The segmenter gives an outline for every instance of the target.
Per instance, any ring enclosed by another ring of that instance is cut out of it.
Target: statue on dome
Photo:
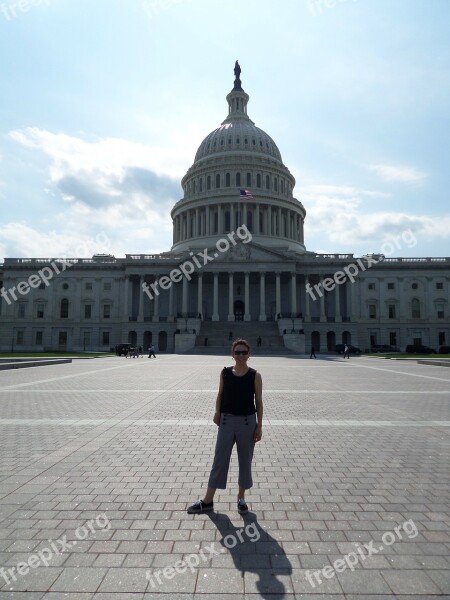
[[[235,77],[234,86],[233,90],[242,90],[240,77],[241,71],[240,64],[239,66],[238,60],[236,60],[234,70]]]

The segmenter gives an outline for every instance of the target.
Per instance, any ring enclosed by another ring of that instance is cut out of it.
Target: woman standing
[[[245,500],[245,490],[251,488],[253,484],[251,469],[251,465],[255,443],[261,440],[262,434],[263,404],[262,399],[262,378],[258,372],[247,365],[250,353],[250,345],[246,340],[238,339],[232,343],[232,356],[235,362],[234,367],[226,367],[222,370],[213,421],[219,428],[215,451],[215,456],[209,479],[207,490],[203,500],[199,500],[187,509],[188,514],[195,514],[213,510],[213,499],[217,488],[225,490],[232,449],[236,441],[239,469],[237,507],[240,514],[248,513],[248,507]]]

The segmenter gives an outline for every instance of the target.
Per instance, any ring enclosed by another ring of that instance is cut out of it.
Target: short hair
[[[250,344],[245,339],[237,338],[239,339],[234,340],[232,344],[232,351],[234,354],[235,347],[239,345],[244,345],[250,353]]]

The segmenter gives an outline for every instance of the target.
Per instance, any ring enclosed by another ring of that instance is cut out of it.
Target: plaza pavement
[[[262,441],[255,448],[253,489],[247,494],[251,512],[243,518],[235,512],[237,461],[234,453],[227,490],[218,492],[213,515],[186,515],[185,508],[202,494],[212,461],[217,427],[211,421],[221,367],[232,362],[227,357],[159,355],[156,360],[115,358],[76,360],[71,364],[0,373],[0,567],[0,600],[233,600],[265,598],[366,600],[450,598],[449,420],[450,370],[408,362],[358,358],[253,357],[249,363],[263,374],[265,416]],[[310,584],[305,575],[328,566],[327,577],[320,573]],[[353,571],[343,557],[357,556]],[[148,569],[154,579],[145,578]]]

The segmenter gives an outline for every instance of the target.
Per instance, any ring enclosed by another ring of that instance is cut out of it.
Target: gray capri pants
[[[253,485],[251,467],[255,443],[253,437],[256,426],[256,414],[245,416],[241,416],[222,413],[219,428],[215,451],[215,456],[209,479],[208,486],[213,488],[226,489],[226,485],[232,450],[236,441],[239,469],[239,475],[238,482],[239,486],[245,489],[250,489]]]

